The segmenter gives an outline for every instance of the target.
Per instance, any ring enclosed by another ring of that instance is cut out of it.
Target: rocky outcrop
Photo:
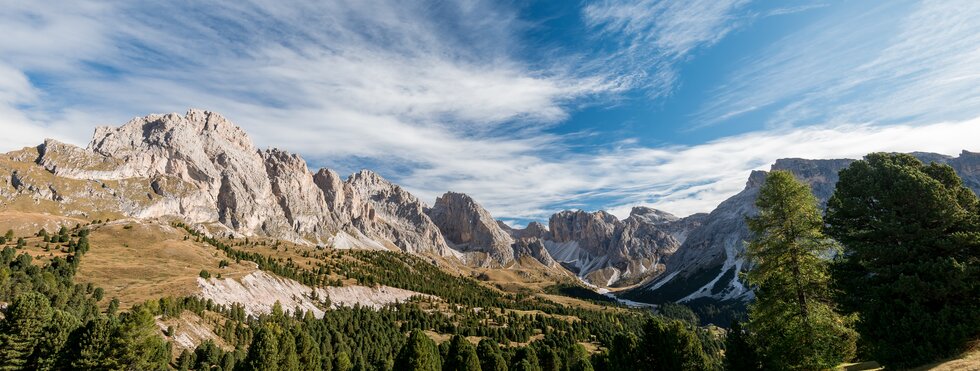
[[[372,171],[363,170],[349,177],[344,184],[345,208],[349,210],[351,223],[357,229],[369,237],[379,239],[391,244],[406,252],[435,254],[442,256],[459,256],[458,252],[450,249],[438,228],[425,213],[426,205],[411,194],[400,187],[391,183]]]
[[[463,252],[481,252],[487,254],[489,261],[498,266],[505,266],[514,260],[513,240],[507,232],[503,230],[487,211],[470,197],[462,193],[448,192],[437,198],[432,208],[427,210],[427,214],[433,222],[437,225],[445,239],[452,244],[456,250]]]
[[[432,298],[432,296],[412,291],[386,286],[369,287],[361,286],[353,286],[314,288],[302,284],[294,280],[271,275],[263,271],[256,271],[239,279],[197,278],[201,297],[222,305],[241,304],[246,314],[256,316],[270,313],[277,302],[287,314],[298,308],[320,319],[328,308],[350,307],[359,306],[378,309],[384,306],[407,301],[415,296]]]
[[[546,231],[540,226],[530,226],[523,230],[512,231],[513,236],[522,235],[540,236],[554,259],[573,272],[592,284],[603,287],[608,286],[632,284],[656,275],[663,271],[665,258],[674,253],[691,228],[698,226],[698,222],[675,216],[652,208],[638,207],[633,209],[630,216],[623,220],[605,212],[563,211],[552,216],[549,221],[550,230]]]

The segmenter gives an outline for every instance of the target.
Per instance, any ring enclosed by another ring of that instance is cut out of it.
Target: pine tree
[[[234,371],[236,362],[235,356],[233,352],[228,352],[224,354],[222,359],[221,366],[222,371]],[[319,368],[314,369],[319,371]]]
[[[333,369],[336,371],[349,371],[353,369],[353,365],[347,352],[340,352],[336,354]],[[411,370],[413,369],[407,368],[405,370]]]
[[[222,351],[213,341],[209,339],[200,343],[194,352],[195,358],[195,369],[202,370],[208,370],[212,368],[212,366],[217,366],[221,364]]]
[[[90,321],[82,328],[72,334],[72,338],[68,343],[73,345],[70,351],[70,355],[66,358],[70,360],[72,369],[118,369],[122,367],[115,363],[115,359],[111,355],[111,342],[115,326],[108,317],[100,316]]]
[[[170,359],[170,355],[165,342],[158,334],[158,329],[152,314],[146,307],[136,307],[123,316],[112,339],[112,350],[117,363],[128,369],[149,370],[165,369]]]
[[[859,314],[858,329],[876,361],[890,368],[911,367],[955,355],[964,349],[966,343],[980,334],[980,225],[977,196],[964,185],[951,166],[935,164],[925,165],[911,155],[872,153],[841,171],[836,191],[829,201],[827,215],[828,233],[842,243],[845,249],[833,266],[835,287],[840,290],[839,300],[844,309]]]
[[[279,347],[280,363],[280,370],[285,371],[300,371],[300,364],[299,355],[297,355],[295,338],[290,331],[284,331],[280,339]]]
[[[569,355],[568,366],[569,364],[568,371],[594,371],[593,366],[590,361],[589,355],[585,348],[580,344],[575,344],[573,345]]]
[[[707,370],[708,360],[703,350],[698,336],[686,328],[685,324],[679,321],[655,318],[649,320],[644,327],[644,334],[636,357],[640,359],[639,365],[640,369],[655,371],[660,370],[675,370],[684,371]]]
[[[395,361],[395,369],[402,370],[425,371],[437,371],[442,369],[442,363],[437,349],[435,343],[424,334],[421,330],[415,329],[410,334],[408,340],[402,348]]]
[[[608,359],[609,365],[612,370],[635,370],[639,369],[639,355],[638,357],[639,340],[633,333],[619,333],[613,339],[610,349]]]
[[[778,369],[814,369],[831,368],[855,355],[857,334],[847,326],[850,320],[837,314],[830,297],[828,263],[824,257],[836,249],[836,244],[821,233],[823,221],[815,198],[806,184],[799,182],[789,171],[774,171],[769,174],[760,191],[756,204],[759,210],[759,215],[747,221],[755,238],[747,245],[747,255],[752,266],[747,275],[747,281],[755,291],[756,299],[749,307],[749,329],[753,334],[767,367]]]
[[[74,315],[59,309],[55,309],[52,313],[50,320],[43,330],[43,335],[28,363],[28,369],[45,370],[61,369],[65,361],[63,352],[66,350],[67,343],[71,334],[82,325]]]
[[[507,371],[506,361],[503,357],[500,349],[496,342],[491,338],[485,338],[480,341],[477,347],[477,352],[480,362],[482,371]]]
[[[732,325],[726,336],[725,349],[725,369],[731,371],[751,371],[762,370],[762,365],[755,348],[751,343],[749,338],[749,334],[743,330],[741,321],[733,320]]]
[[[481,368],[475,347],[461,335],[457,334],[452,337],[449,350],[443,370],[450,371],[481,371]]]
[[[273,329],[268,326],[263,326],[257,331],[249,348],[243,366],[245,370],[252,370],[256,371],[269,370],[279,370],[281,360],[279,354],[279,340]]]
[[[531,371],[541,371],[538,357],[533,347],[523,347],[518,349],[515,355],[512,359],[514,370]]]
[[[297,352],[299,356],[300,369],[308,371],[320,371],[322,362],[321,358],[320,347],[309,333],[308,331],[299,331],[296,338],[297,348]]]
[[[190,352],[186,349],[181,352],[176,361],[177,369],[181,371],[187,371],[193,369],[196,359],[194,353]]]
[[[35,348],[42,339],[44,335],[43,331],[51,319],[52,311],[48,298],[36,292],[27,292],[16,297],[7,312],[7,316],[0,324],[0,370],[18,370],[26,367],[28,360]]]
[[[555,349],[545,343],[538,352],[539,360],[542,371],[560,371],[562,368],[561,357]]]

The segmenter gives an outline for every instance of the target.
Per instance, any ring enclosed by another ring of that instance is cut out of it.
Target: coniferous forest
[[[417,257],[402,253],[326,250],[322,264],[310,267],[248,251],[247,245],[206,236],[178,223],[191,237],[206,242],[234,261],[252,261],[264,270],[314,286],[336,285],[337,273],[366,285],[381,284],[434,295],[376,309],[356,306],[326,310],[324,316],[276,305],[269,314],[251,316],[239,305],[226,306],[196,297],[161,297],[121,311],[117,300],[104,297],[104,289],[76,282],[75,275],[91,246],[86,225],[18,237],[10,230],[0,241],[0,303],[6,303],[0,322],[0,370],[90,369],[95,370],[524,370],[821,370],[856,360],[874,360],[890,369],[908,368],[953,357],[968,349],[980,336],[980,202],[948,165],[925,164],[908,155],[873,153],[844,170],[824,213],[807,185],[781,170],[769,174],[757,199],[758,214],[748,220],[754,238],[745,244],[750,267],[741,276],[756,294],[745,315],[737,316],[728,330],[701,324],[697,316],[683,305],[667,304],[655,310],[629,308],[595,299],[597,309],[568,306],[522,294],[504,293],[468,277],[452,275]],[[207,319],[220,339],[204,341],[193,350],[174,351],[173,329],[157,326],[157,319],[176,318],[186,311]],[[31,238],[66,254],[39,262],[21,251]],[[560,286],[555,292],[578,290]]]

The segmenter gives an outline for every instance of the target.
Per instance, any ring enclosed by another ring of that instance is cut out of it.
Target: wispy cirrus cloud
[[[770,46],[757,56],[741,61],[740,66],[716,92],[696,117],[700,126],[718,124],[751,112],[767,110],[769,126],[801,125],[822,122],[860,122],[871,121],[885,123],[968,119],[980,112],[980,27],[980,4],[972,1],[946,1],[864,3],[862,9],[843,9],[790,35]]]
[[[647,90],[652,98],[670,95],[678,81],[676,64],[684,61],[697,49],[711,46],[745,23],[746,19],[741,11],[749,0],[704,0],[681,2],[654,0],[607,0],[585,6],[582,12],[587,24],[594,29],[603,37],[613,39],[618,46],[611,54],[605,57],[604,65],[615,69],[618,74],[632,76],[632,83]]]
[[[21,4],[1,1],[0,26],[10,37],[0,38],[0,149],[36,144],[46,135],[84,145],[94,124],[121,124],[133,116],[198,107],[219,111],[247,130],[257,144],[299,152],[314,166],[330,166],[346,172],[369,166],[429,201],[446,190],[470,193],[496,216],[519,221],[545,218],[559,208],[613,208],[620,214],[631,205],[653,205],[681,215],[708,210],[741,188],[750,169],[766,168],[775,158],[793,156],[818,158],[855,157],[874,150],[925,150],[952,154],[971,147],[978,123],[974,121],[927,125],[826,124],[807,128],[788,127],[733,136],[698,145],[647,147],[632,138],[577,149],[569,144],[573,135],[554,131],[581,106],[632,89],[650,89],[649,97],[664,96],[677,86],[676,65],[715,44],[755,17],[802,11],[801,7],[763,13],[748,9],[742,1],[701,1],[685,4],[648,1],[605,1],[584,8],[589,29],[615,45],[599,52],[594,61],[568,66],[577,56],[530,62],[512,54],[521,45],[523,25],[514,9],[484,1],[418,3],[382,0],[305,2],[249,1],[218,3],[168,3],[86,2]],[[704,114],[746,110],[788,99],[784,94],[767,95],[762,82],[804,77],[798,100],[826,86],[835,72],[815,62],[795,69],[786,67],[810,55],[786,53],[768,71],[747,69],[718,91],[719,105],[706,107]],[[892,70],[904,76],[927,76],[918,87],[929,89],[928,80],[968,95],[969,74],[953,73],[940,80],[928,66],[958,66],[948,71],[967,70],[972,59],[903,59],[915,45],[890,44],[896,48],[863,48],[865,41],[831,61],[873,72]],[[848,35],[846,27],[810,31],[815,40],[800,37],[797,41],[812,48]],[[942,43],[946,29],[917,28],[926,31],[921,42]],[[792,92],[793,83],[774,84],[775,91]],[[793,76],[801,68],[813,68],[815,75]],[[955,98],[956,107],[969,107],[969,98]],[[963,35],[959,25],[949,24],[952,35]],[[849,110],[865,107],[855,98]],[[738,86],[755,90],[740,95]],[[892,101],[904,101],[894,91]]]

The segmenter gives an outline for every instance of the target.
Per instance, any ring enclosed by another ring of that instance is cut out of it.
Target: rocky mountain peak
[[[608,245],[605,241],[610,239],[619,221],[615,216],[604,211],[588,212],[580,210],[565,210],[551,216],[549,220],[549,228],[553,240],[557,242],[579,241],[581,245],[587,246],[597,252]]]
[[[680,219],[680,218],[670,213],[660,210],[643,206],[636,206],[631,209],[630,217],[634,217],[641,218],[648,223],[659,224],[676,221]]]
[[[511,235],[515,239],[533,238],[544,239],[551,239],[549,229],[543,224],[536,221],[532,221],[524,229],[514,229],[504,225],[500,226]],[[499,222],[498,221],[498,225],[504,224]]]
[[[486,253],[493,261],[502,266],[510,262],[515,258],[512,247],[513,239],[501,228],[487,211],[466,194],[452,192],[448,192],[437,198],[433,207],[427,210],[428,217],[438,226],[444,237],[461,251],[466,252],[476,251]]]

